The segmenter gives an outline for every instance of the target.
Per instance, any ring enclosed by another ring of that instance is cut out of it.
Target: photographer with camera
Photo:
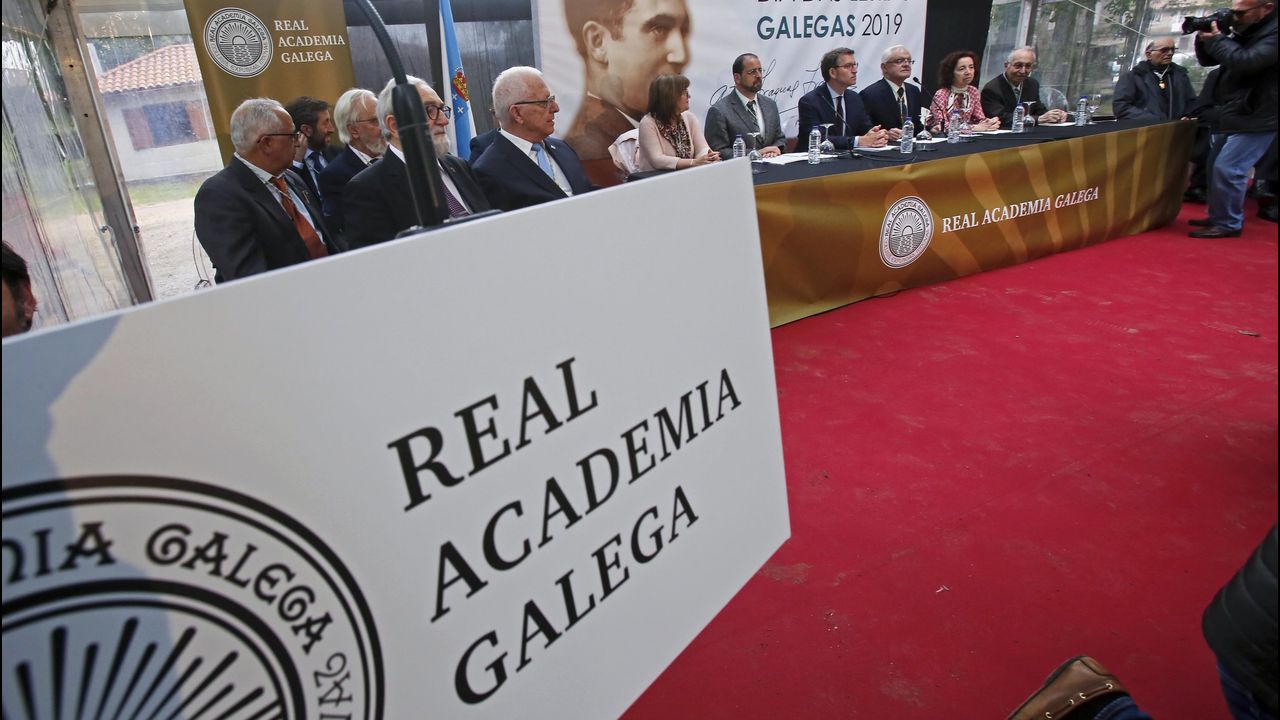
[[[1209,18],[1188,18],[1183,32],[1197,31],[1195,45],[1198,62],[1204,66],[1220,65],[1221,69],[1213,94],[1218,113],[1211,140],[1210,166],[1211,170],[1207,218],[1190,221],[1201,229],[1191,232],[1190,237],[1203,238],[1239,237],[1244,219],[1243,207],[1250,169],[1261,159],[1277,134],[1277,21],[1274,2],[1254,0],[1233,0],[1231,11],[1219,11]]]

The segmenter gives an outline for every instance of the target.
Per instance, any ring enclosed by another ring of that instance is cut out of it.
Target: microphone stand
[[[431,141],[424,107],[416,87],[408,83],[403,64],[380,16],[369,0],[353,0],[354,4],[363,12],[388,61],[396,84],[392,92],[392,103],[408,174],[410,192],[418,225],[402,231],[397,237],[440,226],[448,222],[454,222],[497,214],[498,211],[489,211],[451,220],[445,196],[438,159]]]

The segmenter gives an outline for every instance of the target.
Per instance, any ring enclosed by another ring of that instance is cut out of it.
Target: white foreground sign
[[[214,290],[3,343],[3,699],[6,717],[85,715],[325,718],[477,717],[609,717],[624,711],[787,537],[789,530],[763,275],[748,167],[739,161],[673,174],[245,280]]]

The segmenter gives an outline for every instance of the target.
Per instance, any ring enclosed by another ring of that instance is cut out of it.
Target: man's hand
[[[782,154],[780,149],[776,146],[769,146],[764,148],[760,151],[760,155],[766,158],[779,156]]]
[[[878,124],[870,130],[864,135],[859,137],[858,146],[863,147],[884,147],[888,142],[888,137],[889,133],[881,128]]]
[[[1067,114],[1064,110],[1058,109],[1052,109],[1040,116],[1039,122],[1046,123],[1060,123],[1067,120]]]
[[[902,136],[902,130],[899,128],[893,128],[888,131],[888,136],[890,140],[895,141],[900,140]]]
[[[1220,35],[1221,33],[1217,25],[1216,21],[1211,21],[1211,29],[1207,31],[1199,31],[1197,34],[1197,38],[1203,41]]]

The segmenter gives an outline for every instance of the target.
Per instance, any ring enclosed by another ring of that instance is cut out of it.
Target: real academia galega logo
[[[271,62],[273,45],[271,36],[265,24],[254,14],[238,8],[223,8],[210,16],[204,25],[203,38],[206,52],[219,68],[231,75],[243,78],[255,77],[264,71]]]

